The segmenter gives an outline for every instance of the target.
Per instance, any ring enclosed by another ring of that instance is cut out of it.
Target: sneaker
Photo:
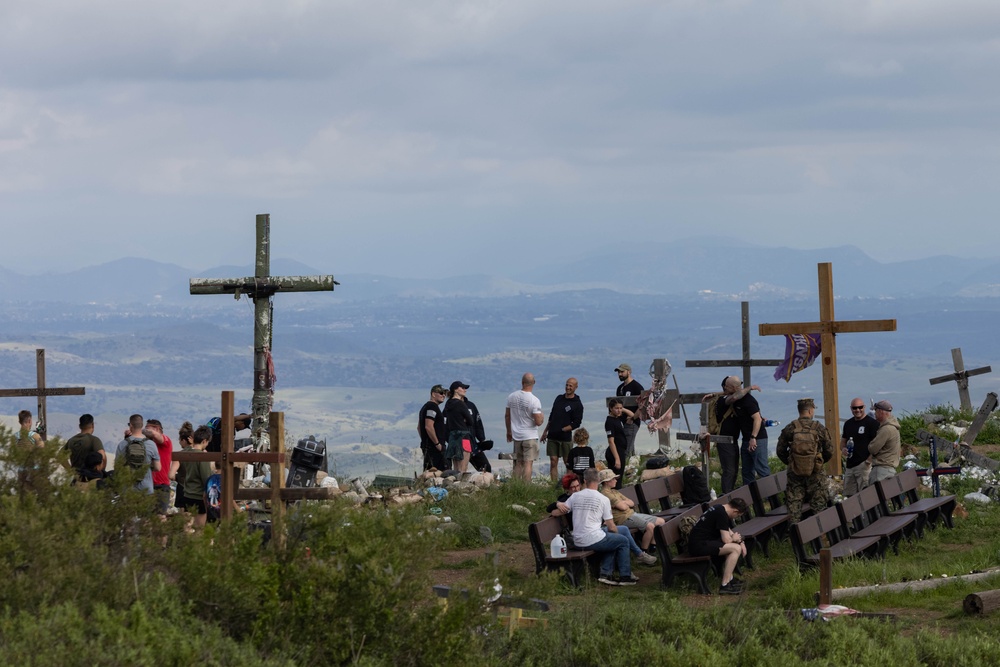
[[[618,585],[623,586],[628,586],[637,584],[639,580],[635,575],[630,574],[629,576],[625,577],[619,577],[618,581]]]
[[[637,556],[637,561],[641,564],[651,566],[658,564],[658,559],[654,556],[648,553],[644,552]]]
[[[720,586],[719,593],[721,595],[739,595],[743,592],[741,587],[730,582],[728,585]]]
[[[609,574],[607,575],[603,574],[599,576],[598,581],[600,583],[612,586],[618,586],[619,582],[611,577],[613,576]]]

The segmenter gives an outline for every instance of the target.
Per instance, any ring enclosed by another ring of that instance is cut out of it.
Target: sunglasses
[[[865,409],[864,406],[851,406],[851,410],[853,411],[857,411],[861,410],[862,411]]]

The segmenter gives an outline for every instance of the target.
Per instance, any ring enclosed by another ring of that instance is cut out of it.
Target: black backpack
[[[682,493],[682,502],[685,506],[709,502],[711,499],[705,476],[701,470],[697,467],[693,466],[685,466],[682,471],[683,488]]]

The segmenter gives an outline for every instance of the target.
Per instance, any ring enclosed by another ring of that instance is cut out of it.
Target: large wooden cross
[[[743,373],[743,382],[745,387],[751,387],[751,367],[755,366],[762,367],[770,366],[775,367],[784,362],[780,359],[763,359],[755,360],[751,358],[750,347],[749,304],[746,300],[741,305],[742,329],[742,359],[734,360],[686,360],[685,367],[742,367]]]
[[[36,349],[36,371],[37,383],[36,388],[0,389],[0,397],[37,397],[37,422],[43,425],[40,435],[43,440],[47,440],[48,427],[46,397],[51,396],[76,395],[85,395],[85,387],[53,388],[47,387],[45,379],[45,349]]]
[[[951,351],[955,372],[947,375],[929,379],[929,384],[934,385],[952,381],[957,382],[960,399],[961,409],[965,411],[972,411],[972,406],[969,391],[968,377],[988,373],[992,371],[991,366],[987,366],[969,370],[965,369],[961,348],[953,348]]]
[[[834,313],[834,296],[831,263],[818,263],[818,285],[820,320],[816,322],[801,322],[782,324],[759,324],[759,336],[821,333],[821,345],[824,413],[825,423],[834,444],[834,455],[827,467],[832,475],[841,475],[841,462],[837,373],[836,334],[842,333],[896,331],[896,319],[836,321]]]
[[[256,218],[256,252],[255,275],[251,277],[227,279],[210,278],[190,280],[190,291],[191,295],[214,294],[233,294],[237,299],[244,294],[254,301],[255,312],[254,337],[254,370],[252,407],[253,421],[252,429],[255,443],[259,450],[266,450],[269,435],[268,420],[273,401],[273,365],[271,357],[272,329],[272,308],[271,297],[278,292],[298,292],[333,291],[337,283],[332,275],[276,277],[270,275],[270,257],[269,214],[258,214]]]

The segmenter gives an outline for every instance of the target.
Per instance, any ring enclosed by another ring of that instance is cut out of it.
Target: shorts
[[[549,438],[546,444],[546,455],[550,457],[557,457],[563,459],[564,461],[568,459],[573,443],[572,441],[562,441]]]
[[[711,540],[713,541],[696,542],[690,543],[688,551],[691,556],[719,556],[722,548],[724,546],[722,540]]]
[[[513,455],[515,461],[525,462],[532,461],[538,458],[539,452],[538,439],[521,440],[513,440]]]
[[[641,513],[633,513],[625,521],[624,525],[630,528],[642,531],[645,530],[647,525],[652,524],[656,524],[658,517]]]
[[[169,484],[165,485],[154,485],[155,509],[156,513],[163,515],[167,514],[169,507],[169,503],[171,490],[171,486]]]
[[[194,513],[194,509],[198,515],[202,515],[207,514],[207,508],[203,499],[193,499],[185,497],[184,500],[185,509],[189,512]]]

